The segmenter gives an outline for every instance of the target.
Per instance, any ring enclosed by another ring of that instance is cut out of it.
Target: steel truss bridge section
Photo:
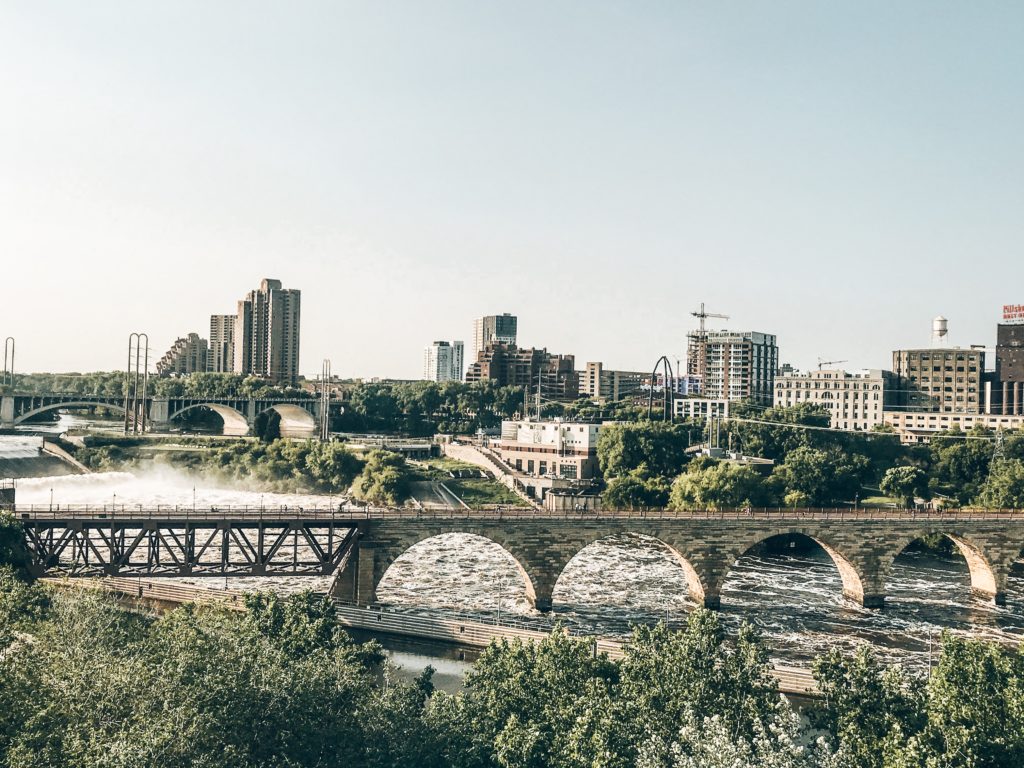
[[[344,569],[358,539],[358,525],[330,520],[199,520],[23,519],[31,559],[30,570],[35,575],[97,576],[200,577],[280,576],[285,575],[328,575]]]

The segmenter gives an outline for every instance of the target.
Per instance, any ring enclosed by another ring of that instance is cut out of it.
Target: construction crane
[[[704,302],[701,302],[699,311],[694,311],[690,314],[699,319],[699,329],[697,337],[700,345],[698,367],[698,373],[701,378],[701,384],[703,388],[706,377],[706,344],[707,340],[706,329],[706,319],[710,317],[728,320],[730,319],[728,315],[715,313],[710,313],[706,311]]]
[[[818,357],[818,371],[822,370],[825,366],[836,365],[849,362],[848,360],[839,360],[827,361],[820,357]]]

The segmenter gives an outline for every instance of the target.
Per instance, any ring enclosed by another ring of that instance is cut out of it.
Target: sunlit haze
[[[266,276],[303,291],[301,372],[313,375],[327,356],[340,376],[418,378],[424,346],[437,338],[471,340],[473,316],[505,312],[519,315],[519,342],[625,369],[649,368],[660,354],[680,357],[699,302],[732,317],[727,327],[778,334],[781,362],[812,367],[819,356],[855,367],[889,367],[893,348],[928,344],[932,316],[947,316],[952,344],[992,344],[1002,304],[1024,302],[1024,5],[1011,3],[433,2],[5,2],[0,7],[0,337],[16,336],[19,371],[123,368],[128,333],[148,331],[156,357],[188,331],[207,335],[210,313],[227,313]]]

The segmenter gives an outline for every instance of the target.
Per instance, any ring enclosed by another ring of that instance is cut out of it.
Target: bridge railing
[[[753,508],[718,510],[550,510],[525,507],[501,506],[475,509],[459,508],[415,508],[344,505],[332,506],[215,506],[123,504],[91,505],[36,505],[16,504],[15,513],[28,520],[221,520],[331,520],[341,522],[395,519],[482,520],[527,519],[591,522],[614,520],[641,520],[651,522],[663,520],[765,520],[782,522],[847,520],[930,521],[1024,520],[1024,509],[1009,509],[898,510],[892,509],[813,508]]]

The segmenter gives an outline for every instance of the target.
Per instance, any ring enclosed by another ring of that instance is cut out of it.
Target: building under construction
[[[775,375],[778,367],[778,350],[775,335],[752,331],[743,332],[698,330],[688,334],[687,375],[700,377],[702,395],[708,399],[733,401],[746,400],[768,406],[773,403]]]

